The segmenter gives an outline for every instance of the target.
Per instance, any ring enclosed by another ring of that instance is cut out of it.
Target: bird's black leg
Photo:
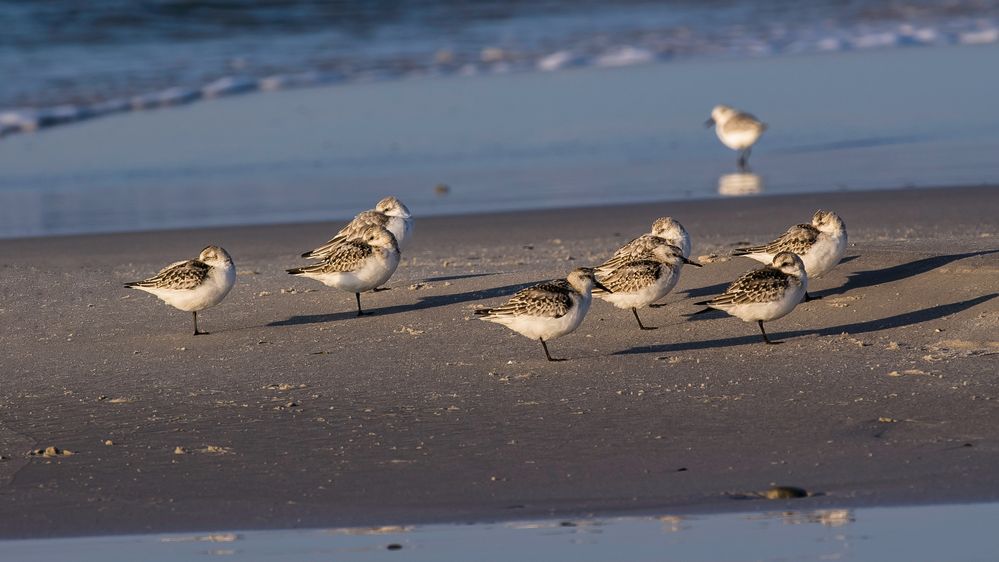
[[[761,319],[758,323],[764,340],[766,344],[771,345],[775,345],[783,343],[779,341],[771,341],[768,337],[764,329],[763,322]]]
[[[194,333],[195,337],[197,335],[206,335],[209,333],[207,332],[199,331],[198,327],[197,318],[197,311],[193,311]]]
[[[740,157],[738,163],[739,170],[743,172],[747,171],[748,165],[748,160],[751,150],[749,147],[741,152]]]
[[[541,343],[548,361],[555,362],[559,361],[563,361],[566,359],[561,359],[553,358],[550,354],[545,341],[541,338],[538,339]]]
[[[359,317],[367,314],[369,314],[362,311],[360,299],[361,296],[359,292],[356,292],[355,294],[357,305],[357,316]]]
[[[641,330],[652,330],[659,329],[656,327],[648,327],[644,326],[639,316],[635,307],[632,307],[632,310],[635,317]]]

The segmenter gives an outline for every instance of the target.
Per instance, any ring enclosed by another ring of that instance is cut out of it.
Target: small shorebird
[[[369,226],[379,226],[388,230],[393,234],[400,249],[404,248],[412,237],[413,223],[412,216],[408,208],[394,196],[388,196],[379,201],[374,209],[361,212],[349,223],[334,235],[334,237],[320,247],[302,254],[304,258],[320,260],[324,259],[343,241],[361,236],[365,228]]]
[[[615,258],[597,268],[597,279],[612,292],[606,292],[599,288],[594,289],[593,295],[622,309],[631,308],[641,330],[652,330],[657,328],[644,326],[636,310],[647,306],[663,297],[676,286],[684,262],[699,267],[701,265],[684,257],[680,248],[663,242],[646,255],[630,259]]]
[[[579,268],[572,271],[566,278],[539,284],[519,291],[505,303],[495,308],[479,309],[474,312],[483,320],[502,324],[514,331],[531,339],[539,340],[549,361],[563,361],[551,357],[546,341],[560,337],[574,331],[582,322],[591,303],[591,292],[595,287],[607,290],[596,278],[593,268]]]
[[[236,278],[235,267],[231,257],[223,248],[216,246],[209,246],[204,248],[197,259],[176,262],[167,266],[154,276],[141,281],[126,283],[124,287],[137,289],[153,294],[168,304],[180,310],[193,313],[194,321],[194,335],[208,334],[198,329],[197,312],[216,305],[222,301],[234,285]]]
[[[627,259],[639,258],[645,256],[656,247],[664,243],[672,245],[680,249],[683,257],[689,257],[691,249],[691,242],[690,237],[683,225],[671,217],[661,217],[654,222],[649,232],[638,237],[625,244],[614,253],[613,259],[623,256]]]
[[[835,212],[818,210],[813,215],[811,224],[799,224],[791,227],[778,238],[765,245],[753,247],[735,249],[732,255],[747,257],[765,263],[771,263],[775,255],[784,252],[793,252],[801,257],[810,280],[820,277],[838,264],[846,251],[848,240],[845,224]],[[806,301],[813,298],[806,294]]]
[[[699,314],[714,309],[721,310],[746,322],[758,322],[764,341],[768,344],[783,343],[771,341],[764,330],[763,322],[778,319],[790,313],[806,294],[808,278],[802,259],[796,254],[789,252],[782,252],[774,256],[771,265],[748,272],[740,277],[729,286],[724,293],[710,300],[696,303],[710,307],[693,314]]]
[[[400,254],[395,237],[389,230],[377,225],[369,225],[360,230],[356,238],[346,239],[329,249],[322,261],[308,266],[286,270],[290,274],[313,278],[327,285],[355,294],[357,305],[357,316],[366,314],[362,311],[359,293],[373,289],[386,282],[395,271],[399,263]]]
[[[738,164],[740,170],[746,170],[751,149],[767,128],[767,126],[752,115],[724,105],[718,105],[713,108],[710,116],[705,125],[709,127],[714,126],[718,137],[724,145],[731,149],[741,152]]]

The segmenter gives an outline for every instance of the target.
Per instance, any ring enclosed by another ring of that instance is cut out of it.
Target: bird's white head
[[[681,249],[671,244],[661,244],[652,249],[652,256],[658,261],[662,263],[674,265],[684,262],[684,258]]]
[[[397,243],[395,236],[388,230],[383,227],[376,225],[371,225],[364,228],[360,233],[358,238],[368,244],[375,247],[390,248],[395,247]]]
[[[797,254],[790,252],[781,252],[774,256],[772,262],[772,266],[777,269],[786,274],[804,279],[806,275],[803,262]]]
[[[228,267],[233,265],[233,260],[226,250],[219,246],[211,245],[204,248],[201,252],[198,259],[207,264],[216,267]]]
[[[680,241],[687,237],[687,233],[683,225],[671,217],[659,217],[652,225],[651,234],[668,240],[675,245]]]
[[[707,123],[709,126],[717,124],[722,125],[739,113],[737,110],[731,107],[724,105],[716,105],[712,110],[710,118]]]
[[[406,218],[411,218],[411,214],[408,208],[397,198],[393,196],[389,196],[380,200],[375,207],[376,210],[385,214],[385,215]]]
[[[845,231],[845,224],[837,214],[831,211],[817,210],[813,216],[811,225],[821,232],[831,234]]]

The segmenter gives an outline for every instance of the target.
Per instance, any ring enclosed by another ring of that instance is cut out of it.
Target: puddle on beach
[[[635,517],[602,517],[582,519],[531,520],[484,524],[395,526],[358,528],[116,536],[36,540],[0,541],[0,560],[36,561],[60,559],[116,561],[134,560],[155,561],[226,558],[255,561],[334,559],[367,560],[515,560],[744,561],[748,560],[953,561],[994,560],[999,540],[993,531],[999,516],[999,503],[910,507],[781,511],[695,516],[666,515]]]

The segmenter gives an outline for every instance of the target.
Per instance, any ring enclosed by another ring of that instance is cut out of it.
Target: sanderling
[[[752,115],[724,105],[719,105],[714,107],[709,118],[706,123],[707,127],[715,126],[716,134],[723,144],[733,150],[742,151],[738,162],[740,170],[745,170],[752,147],[768,127]]]
[[[612,258],[617,264],[608,267],[604,264],[597,268],[597,276],[599,281],[612,292],[608,293],[599,288],[594,289],[594,295],[622,309],[631,309],[641,330],[651,330],[657,328],[644,326],[637,312],[637,308],[642,308],[663,297],[672,290],[678,281],[681,269],[684,263],[701,266],[684,257],[680,248],[664,243],[656,247],[647,255],[636,259],[624,260]]]
[[[775,255],[782,252],[793,252],[801,257],[809,279],[819,278],[838,264],[846,251],[848,240],[845,224],[835,212],[818,210],[814,213],[811,224],[800,224],[790,227],[784,234],[766,245],[735,249],[733,255],[747,257],[765,263],[771,263]],[[811,300],[810,296],[806,294],[806,300]]]
[[[710,307],[695,314],[714,309],[721,310],[746,322],[757,321],[766,344],[778,344],[768,338],[763,326],[763,322],[777,319],[789,314],[803,298],[807,289],[808,276],[801,258],[792,252],[782,252],[774,256],[771,265],[748,272],[740,277],[729,286],[724,293],[710,300],[696,303]]]
[[[303,253],[301,257],[320,260],[324,259],[344,240],[360,237],[367,226],[379,226],[387,229],[393,234],[400,249],[404,248],[412,237],[413,223],[412,215],[406,206],[394,196],[388,196],[379,201],[374,209],[361,212],[331,239],[321,246],[311,251]]]
[[[671,217],[661,217],[653,223],[650,231],[628,242],[616,251],[610,261],[620,258],[627,259],[637,259],[647,256],[654,248],[663,244],[669,244],[679,248],[684,257],[689,257],[691,249],[691,239],[683,225]]]
[[[386,282],[396,270],[400,259],[400,254],[395,237],[390,231],[380,226],[370,225],[359,231],[359,237],[347,239],[330,248],[323,260],[313,265],[286,270],[290,274],[313,278],[327,285],[355,294],[357,305],[357,316],[364,316],[360,302],[360,293],[373,289]]]
[[[474,312],[484,320],[505,325],[512,330],[531,339],[540,340],[548,361],[563,361],[551,357],[545,341],[563,336],[575,330],[583,320],[590,306],[592,290],[597,287],[607,290],[596,278],[594,270],[589,268],[579,268],[572,271],[566,278],[539,284],[519,291],[504,304],[495,308],[478,309]]]
[[[231,257],[223,248],[216,246],[209,246],[204,248],[197,259],[176,262],[167,266],[154,276],[141,281],[126,283],[125,287],[149,292],[179,310],[192,312],[194,319],[194,335],[208,334],[198,330],[197,311],[211,307],[221,302],[234,285],[236,278],[235,267]]]

